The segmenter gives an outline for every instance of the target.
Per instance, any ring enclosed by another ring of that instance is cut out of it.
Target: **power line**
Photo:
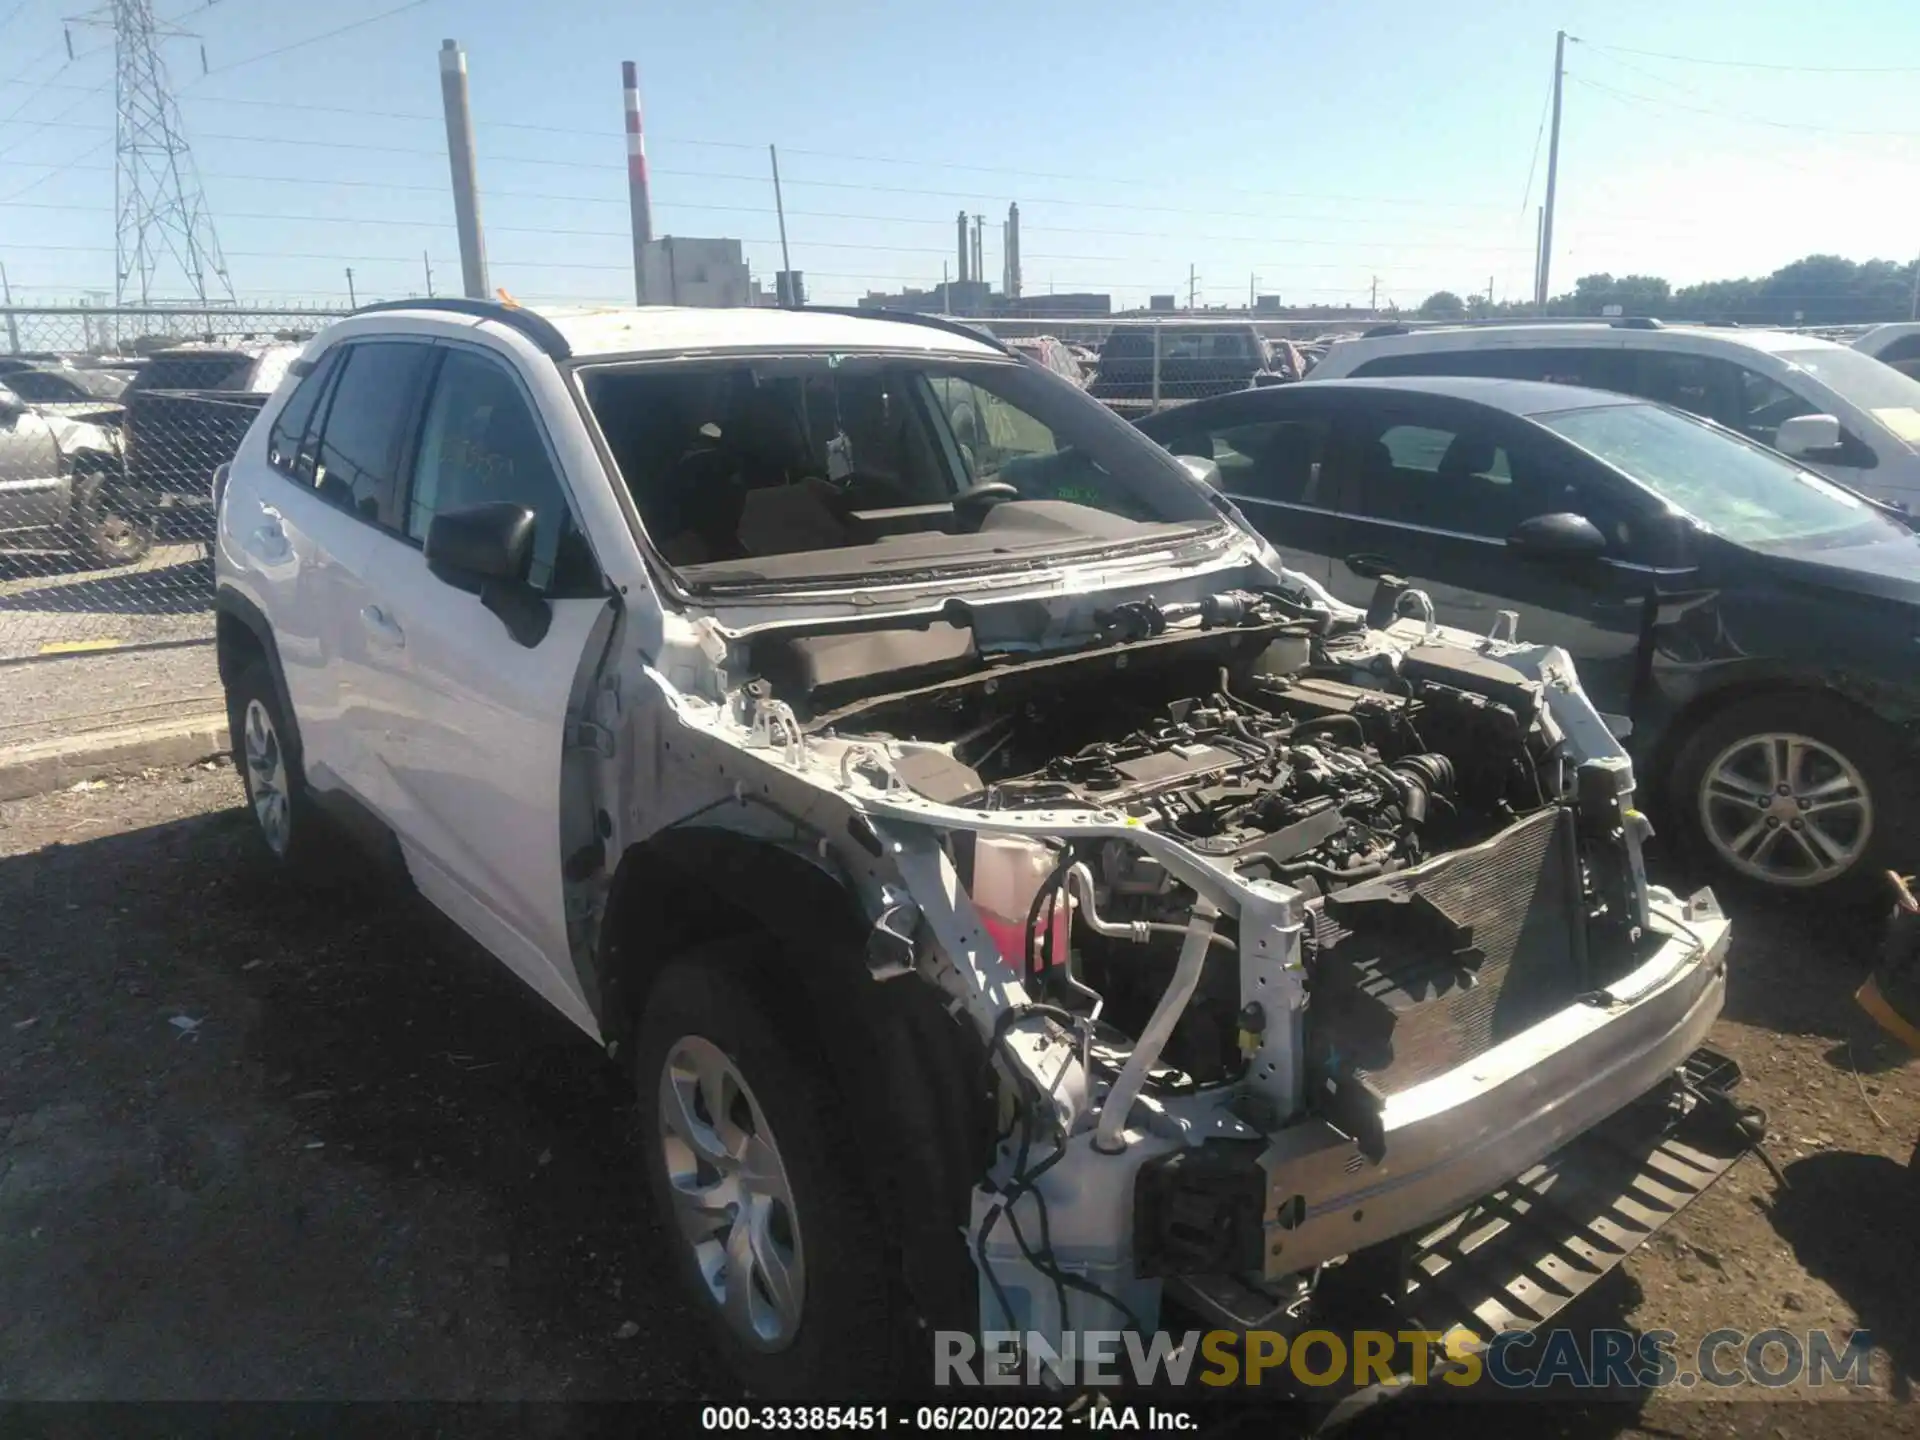
[[[1815,74],[1905,74],[1920,73],[1920,66],[1843,67],[1736,60],[1685,55],[1583,41],[1590,48],[1684,63],[1726,68],[1737,68]]]
[[[322,33],[209,69],[207,75],[221,74],[322,42],[426,5],[430,0],[408,0],[406,3]]]
[[[1920,131],[1900,131],[1861,129],[1818,125],[1795,121],[1784,121],[1699,106],[1689,105],[1662,97],[1645,95],[1618,89],[1570,72],[1569,77],[1585,87],[1616,98],[1715,117],[1723,120],[1781,130],[1809,133],[1824,133],[1864,137],[1905,138],[1920,138]]]

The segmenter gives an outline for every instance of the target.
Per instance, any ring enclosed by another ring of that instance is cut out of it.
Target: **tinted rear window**
[[[203,354],[155,356],[143,367],[130,389],[137,391],[166,390],[194,390],[245,391],[255,362],[254,357],[243,354],[211,352]]]

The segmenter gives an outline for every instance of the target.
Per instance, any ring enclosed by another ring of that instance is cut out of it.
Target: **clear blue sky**
[[[425,250],[442,293],[458,284],[435,55],[443,36],[467,46],[493,282],[521,296],[623,299],[629,292],[619,61],[639,62],[659,232],[741,237],[758,276],[780,262],[765,145],[779,141],[793,259],[820,301],[939,279],[959,207],[989,216],[987,272],[1000,276],[999,224],[1011,199],[1021,202],[1026,290],[1108,289],[1124,304],[1185,287],[1193,264],[1203,302],[1244,301],[1251,278],[1290,301],[1365,301],[1370,284],[1405,306],[1437,288],[1525,294],[1546,164],[1541,126],[1557,27],[1583,39],[1569,48],[1554,289],[1591,270],[1658,272],[1677,282],[1766,271],[1810,251],[1907,259],[1920,252],[1920,3],[1895,0],[1816,5],[1775,0],[1494,0],[1434,5],[1421,0],[1211,0],[1195,7],[1135,0],[741,1],[620,5],[574,0],[426,0],[330,38],[301,42],[398,7],[402,0],[347,0],[332,9],[278,0],[156,0],[197,34],[164,49],[236,290],[244,297],[344,300],[349,263],[360,299],[421,292]],[[50,301],[113,289],[112,55],[106,30],[72,26],[78,59],[67,64],[61,20],[86,0],[0,0],[0,252],[19,300]],[[1782,67],[1695,64],[1637,51]],[[1905,65],[1904,74],[1816,71]]]

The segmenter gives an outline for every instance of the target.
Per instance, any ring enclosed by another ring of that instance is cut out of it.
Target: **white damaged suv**
[[[1059,1353],[1090,1331],[1289,1328],[1345,1317],[1469,1337],[1538,1325],[1716,1179],[1746,1146],[1704,1036],[1722,1006],[1728,926],[1705,891],[1685,901],[1645,880],[1629,767],[1558,650],[1434,628],[1422,593],[1387,582],[1366,616],[1293,573],[1212,488],[1077,388],[970,329],[812,309],[536,311],[483,301],[405,302],[356,312],[311,342],[234,457],[217,524],[219,654],[240,773],[267,849],[296,872],[323,864],[343,828],[398,861],[419,891],[629,1070],[640,1097],[644,1165],[678,1273],[742,1380],[759,1394],[864,1394],[918,1387],[983,1332],[1020,1332],[1030,1354]]]

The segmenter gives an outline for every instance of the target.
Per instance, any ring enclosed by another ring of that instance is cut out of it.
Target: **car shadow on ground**
[[[165,1136],[199,1178],[167,1183],[175,1208],[146,1216],[138,1203],[110,1225],[100,1182],[58,1180],[54,1207],[72,1217],[77,1253],[54,1263],[99,1276],[87,1295],[71,1293],[43,1329],[56,1335],[85,1333],[85,1313],[109,1304],[167,1332],[192,1375],[172,1381],[143,1358],[112,1374],[95,1356],[41,1361],[62,1375],[84,1360],[100,1393],[257,1394],[297,1360],[327,1377],[302,1398],[347,1398],[398,1384],[384,1399],[453,1393],[613,1401],[724,1398],[737,1390],[709,1357],[704,1329],[669,1280],[638,1165],[638,1130],[625,1077],[599,1050],[420,900],[387,890],[352,866],[341,883],[315,888],[283,877],[258,856],[245,813],[229,811],[0,860],[0,914],[10,914],[0,967],[10,998],[38,1018],[11,1048],[61,1042],[38,1060],[0,1058],[16,1108],[80,1105],[100,1123],[146,1095],[139,1135]],[[20,1283],[36,1302],[67,1287],[39,1274]],[[164,1028],[174,1006],[206,1028],[178,1036]],[[368,1344],[443,1358],[365,1360]],[[176,1288],[216,1296],[211,1303],[155,1296]],[[234,1335],[232,1355],[204,1358]],[[370,1315],[391,1333],[364,1333]],[[122,1172],[108,1186],[142,1185]],[[138,1041],[159,1030],[159,1051]]]
[[[411,894],[349,890],[362,917],[342,944],[326,938],[261,1004],[250,1046],[276,1096],[319,1096],[299,1104],[301,1122],[330,1145],[342,1145],[395,1180],[432,1179],[483,1195],[504,1223],[502,1247],[479,1259],[501,1275],[510,1303],[532,1330],[598,1348],[631,1326],[623,1346],[644,1359],[630,1398],[727,1394],[728,1380],[705,1359],[700,1318],[684,1309],[661,1260],[663,1247],[645,1190],[637,1146],[644,1138],[625,1075],[590,1040],[541,1002],[458,929]],[[266,919],[295,935],[324,935],[337,900],[294,895],[274,876],[231,897],[236,905],[265,903]]]
[[[1787,1183],[1768,1200],[1754,1199],[1807,1272],[1827,1284],[1851,1307],[1891,1363],[1894,1398],[1904,1401],[1914,1398],[1914,1378],[1920,1375],[1920,1308],[1913,1303],[1914,1284],[1920,1276],[1920,1231],[1914,1222],[1920,1213],[1920,1179],[1910,1168],[1884,1156],[1834,1151],[1808,1156],[1783,1167]]]
[[[81,561],[63,569],[29,568],[20,578],[48,583],[0,594],[0,612],[75,612],[136,615],[171,615],[199,613],[210,609],[213,599],[211,578],[205,558],[192,558],[135,569],[122,569],[87,580],[65,580],[63,575],[84,573],[94,568]],[[0,567],[0,579],[11,578]]]

